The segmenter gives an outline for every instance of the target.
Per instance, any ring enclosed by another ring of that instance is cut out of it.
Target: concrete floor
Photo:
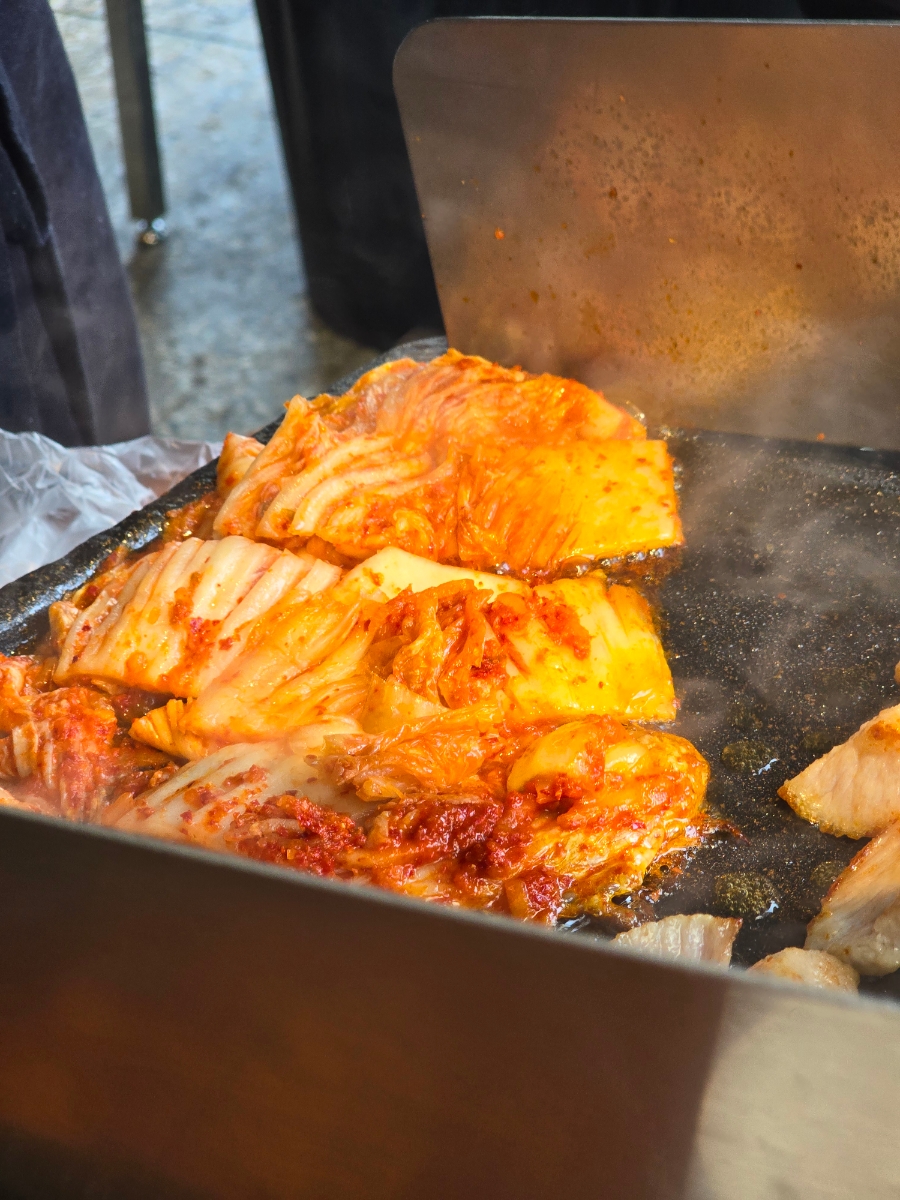
[[[131,279],[145,359],[155,432],[186,438],[219,439],[227,430],[252,431],[272,419],[292,394],[313,395],[374,353],[330,331],[310,313],[255,12],[249,0],[144,0],[168,203],[169,238],[159,247],[135,250],[135,230],[129,215],[102,0],[51,0],[76,77],[117,240]]]

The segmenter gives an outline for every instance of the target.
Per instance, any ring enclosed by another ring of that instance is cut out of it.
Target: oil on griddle
[[[680,467],[682,512],[687,540],[680,567],[663,581],[659,595],[666,647],[681,705],[676,731],[693,741],[711,763],[710,806],[743,835],[722,835],[700,850],[682,873],[672,877],[652,903],[655,917],[698,910],[744,917],[733,960],[746,965],[789,944],[802,945],[806,923],[814,916],[829,885],[863,843],[826,835],[795,815],[776,795],[779,785],[898,697],[893,671],[899,656],[900,590],[897,585],[900,562],[900,454],[700,432],[670,434],[670,448]],[[900,977],[864,982],[863,989],[900,998]]]

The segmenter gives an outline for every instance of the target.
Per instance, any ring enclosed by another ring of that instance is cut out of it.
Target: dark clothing
[[[47,0],[4,0],[0,6],[0,427],[15,431],[35,430],[68,445],[126,440],[149,432],[149,415],[140,349],[130,295],[98,179],[74,79]]]

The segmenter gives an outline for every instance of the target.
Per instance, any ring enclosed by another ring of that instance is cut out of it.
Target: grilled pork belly
[[[875,835],[900,817],[900,705],[879,712],[877,717],[866,723],[845,743],[833,749],[783,785],[779,793],[799,815],[829,833],[856,838]]]
[[[612,940],[615,944],[636,949],[662,957],[692,961],[703,961],[725,966],[730,965],[733,943],[742,925],[741,919],[716,917],[706,914],[683,915],[679,914],[643,924],[619,934]]]
[[[207,542],[192,537],[142,557],[129,567],[118,569],[89,604],[71,620],[62,644],[55,677],[57,683],[92,680],[183,696],[196,695],[240,653],[256,623],[287,594],[297,603],[337,582],[341,569],[303,554],[296,555],[239,537]]]
[[[823,951],[788,947],[757,962],[749,969],[754,972],[769,975],[819,988],[830,988],[854,992],[858,990],[859,975],[852,967]]]
[[[566,566],[679,544],[681,538],[671,468],[664,442],[646,442],[644,427],[582,384],[550,376],[533,376],[450,351],[427,365],[403,360],[370,371],[345,397],[321,397],[311,404],[295,396],[277,433],[227,494],[214,526],[218,535],[237,534],[358,562],[390,544],[428,558],[478,567],[504,567],[529,578],[549,578]]]
[[[494,714],[483,708],[455,711],[407,724],[389,734],[374,736],[345,720],[306,729],[290,741],[233,745],[186,767],[154,789],[111,806],[105,819],[119,828],[172,837],[460,906],[501,911],[532,920],[554,921],[561,912],[605,911],[614,896],[638,887],[654,858],[697,844],[706,829],[702,808],[708,770],[702,757],[681,738],[626,726],[605,717],[562,725],[497,723]]]
[[[900,968],[900,822],[895,822],[866,845],[838,877],[826,896],[819,914],[809,925],[806,948],[828,952],[863,975],[886,975]]]
[[[497,595],[498,587],[480,588],[472,578],[453,579],[415,594],[409,586],[388,601],[374,579],[393,590],[401,582],[399,569],[389,577],[373,568],[374,559],[330,589],[299,600],[291,592],[256,621],[240,654],[187,705],[169,702],[164,712],[150,713],[132,726],[132,735],[174,755],[196,757],[230,741],[271,740],[308,723],[339,715],[360,719],[370,731],[383,730],[410,718],[492,702],[497,713],[509,712],[524,720],[606,713],[634,720],[670,720],[675,714],[673,682],[646,603],[633,589],[608,585],[600,574],[529,589],[520,584]],[[415,584],[426,581],[434,566],[422,573],[406,555]]]

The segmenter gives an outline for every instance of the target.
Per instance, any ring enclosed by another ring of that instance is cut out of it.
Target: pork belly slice
[[[94,821],[112,798],[120,794],[141,791],[147,788],[155,773],[167,767],[168,758],[132,740],[119,726],[115,709],[110,699],[89,688],[77,686],[57,689],[28,698],[10,734],[0,739],[0,779],[16,800],[37,811],[53,813],[78,821]]]
[[[616,935],[614,944],[636,949],[661,957],[691,961],[703,961],[725,966],[730,964],[733,944],[742,924],[741,919],[716,917],[706,914],[683,915],[679,914],[644,924]]]
[[[120,573],[71,623],[62,645],[54,679],[59,683],[90,679],[181,696],[196,695],[240,654],[255,623],[289,592],[297,602],[335,584],[341,569],[306,555],[296,555],[236,536],[207,542],[194,538],[168,543],[161,550],[138,559],[124,580]]]
[[[663,441],[612,440],[532,447],[517,447],[498,453],[489,447],[469,459],[460,484],[458,538],[460,561],[483,570],[504,563],[522,577],[551,576],[567,567],[680,545],[682,538],[671,461]]]
[[[837,878],[826,896],[819,914],[809,925],[805,949],[825,951],[852,967],[862,975],[882,976],[900,968],[900,822],[895,822],[866,845]]]
[[[856,970],[825,951],[789,947],[762,959],[749,968],[752,972],[769,975],[810,986],[856,992],[859,984],[859,976]]]
[[[476,587],[472,578],[451,579],[417,593],[409,585],[388,601],[382,589],[395,590],[402,582],[402,566],[409,565],[412,584],[418,586],[436,572],[433,566],[421,572],[410,557],[392,563],[393,575],[368,568],[350,573],[338,585],[298,604],[290,593],[257,622],[242,652],[190,703],[169,702],[164,712],[150,713],[132,726],[132,735],[171,754],[197,756],[233,741],[267,740],[311,722],[342,714],[360,720],[369,732],[386,730],[409,719],[484,704],[527,721],[606,713],[635,720],[669,720],[676,714],[672,679],[646,603],[634,589],[607,585],[598,574],[529,589],[520,584],[506,591]]]
[[[102,822],[122,830],[173,839],[287,863],[318,873],[334,873],[336,849],[362,844],[363,837],[352,820],[363,808],[351,794],[342,795],[308,758],[322,747],[325,737],[354,732],[353,722],[334,721],[309,727],[291,741],[231,745],[199,761],[188,764],[159,785],[139,795],[124,795],[106,811]]]
[[[882,711],[872,720],[866,723],[845,743],[836,747],[781,787],[779,794],[802,817],[829,833],[857,838],[875,835],[900,816],[900,704]]]

